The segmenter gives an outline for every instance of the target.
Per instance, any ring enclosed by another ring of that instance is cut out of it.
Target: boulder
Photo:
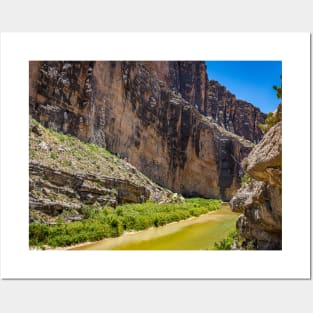
[[[253,242],[256,248],[261,250],[266,249],[282,249],[282,151],[282,142],[281,135],[282,123],[278,122],[268,131],[259,144],[254,147],[247,158],[243,161],[243,165],[247,173],[253,178],[237,192],[230,202],[233,211],[242,213],[237,222],[237,228],[242,236],[246,239],[246,243]]]

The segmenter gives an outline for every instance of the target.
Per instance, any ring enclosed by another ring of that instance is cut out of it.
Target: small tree
[[[282,82],[280,87],[276,86],[273,86],[273,88],[277,93],[277,98],[282,99]],[[280,79],[282,80],[282,75],[280,75]]]
[[[276,111],[268,113],[264,124],[259,124],[258,126],[264,134],[273,126],[280,121],[281,121],[281,117],[282,103],[280,103]],[[282,99],[282,83],[280,87],[276,86],[273,86],[273,88],[276,92],[277,98]],[[280,79],[282,79],[282,75],[280,75]]]

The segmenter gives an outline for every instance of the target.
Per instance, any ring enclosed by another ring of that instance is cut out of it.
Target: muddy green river
[[[197,250],[214,249],[214,243],[219,241],[226,237],[230,231],[235,230],[235,224],[238,214],[232,212],[227,205],[218,210],[193,218],[170,224],[157,228],[153,227],[143,231],[124,233],[121,237],[105,239],[94,243],[82,245],[71,249],[72,250]]]

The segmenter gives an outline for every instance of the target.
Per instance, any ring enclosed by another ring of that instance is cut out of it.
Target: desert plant
[[[264,124],[259,124],[258,126],[264,134],[267,133],[268,130],[277,123],[281,121],[282,103],[280,103],[275,111],[273,112],[268,113]],[[273,88],[276,92],[276,95],[278,99],[282,99],[282,85],[280,86],[273,86]],[[280,76],[280,79],[282,79],[282,76]]]
[[[218,242],[215,242],[214,244],[214,248],[217,250],[231,250],[233,247],[236,240],[238,243],[239,237],[239,235],[237,231],[236,230],[231,232],[230,232],[227,237]]]
[[[250,185],[252,182],[252,177],[247,173],[245,173],[241,178],[241,186],[243,186]]]

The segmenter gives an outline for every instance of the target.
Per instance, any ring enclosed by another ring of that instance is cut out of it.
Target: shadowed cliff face
[[[204,62],[142,62],[30,62],[30,114],[47,127],[77,136],[81,140],[94,143],[107,148],[125,158],[148,176],[161,185],[188,196],[197,195],[208,197],[221,197],[225,200],[230,199],[239,185],[240,168],[239,163],[250,151],[251,144],[224,129],[211,121],[199,112],[193,103],[205,103],[206,91],[206,84],[196,84],[198,89],[194,88],[196,81],[186,74],[192,70],[195,74],[199,72],[206,78]],[[178,87],[185,92],[180,94]],[[181,73],[177,77],[172,73]],[[175,66],[179,63],[178,72]]]
[[[196,61],[185,61],[183,62],[170,62],[169,67],[169,72],[170,86],[179,92],[183,98],[192,104],[203,114],[207,115],[207,105],[206,100],[207,94],[207,86],[208,82],[207,78],[206,67],[204,62]]]
[[[93,129],[88,126],[91,115],[94,110],[95,98],[95,80],[93,74],[93,70],[94,62],[30,62],[30,113],[45,126],[66,133],[73,134],[81,139],[89,138],[93,135],[89,132]]]

